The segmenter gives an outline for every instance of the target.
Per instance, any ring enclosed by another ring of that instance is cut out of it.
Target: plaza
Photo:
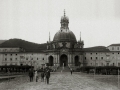
[[[64,73],[58,72],[53,72],[52,74],[51,72],[50,83],[48,84],[44,83],[46,82],[41,82],[40,76],[40,72],[39,74],[39,78],[38,82],[35,82],[35,80],[32,82],[29,81],[29,79],[28,75],[26,75],[19,77],[21,76],[14,78],[16,79],[11,79],[10,81],[6,80],[7,81],[1,81],[0,84],[0,90],[119,90],[120,88],[118,88],[117,83],[117,76],[112,75],[106,76],[108,75],[96,75],[95,79],[94,80],[93,75],[89,75],[84,73],[77,72],[73,72],[72,76],[70,73],[71,72],[62,72]]]

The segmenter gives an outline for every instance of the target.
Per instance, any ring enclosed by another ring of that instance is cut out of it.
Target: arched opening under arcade
[[[68,59],[67,55],[64,54],[60,56],[60,66],[64,66],[62,65],[67,66],[68,66]]]
[[[75,59],[75,66],[79,66],[79,56],[75,56],[74,61]]]
[[[53,56],[49,56],[48,61],[49,59],[49,66],[53,66]]]

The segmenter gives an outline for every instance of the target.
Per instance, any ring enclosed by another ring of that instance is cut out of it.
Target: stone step
[[[70,72],[70,71],[69,67],[59,67],[57,71],[55,72]]]

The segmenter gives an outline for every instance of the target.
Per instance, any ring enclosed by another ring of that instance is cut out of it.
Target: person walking
[[[38,73],[36,69],[34,76],[35,76],[35,79],[37,83],[38,81]]]
[[[29,74],[30,82],[34,81],[33,80],[33,78],[34,74],[33,69],[31,69],[29,70]]]
[[[49,68],[46,72],[46,76],[47,84],[49,84],[50,72]]]
[[[43,81],[44,83],[44,71],[42,71],[41,74],[41,83]]]
[[[71,73],[72,76],[72,72],[73,72],[71,67],[71,71],[70,69]]]

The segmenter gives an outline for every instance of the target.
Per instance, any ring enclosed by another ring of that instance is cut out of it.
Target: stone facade
[[[77,41],[75,36],[73,32],[69,30],[69,18],[64,14],[61,19],[61,25],[60,29],[55,35],[52,42],[51,40],[50,42],[50,37],[49,35],[49,40],[47,43],[46,49],[38,52],[32,51],[27,52],[24,48],[18,47],[0,47],[0,65],[31,65],[35,67],[35,68],[39,68],[43,65],[47,63],[51,66],[57,65],[58,66],[96,66],[120,66],[120,44],[113,44],[107,47],[99,47],[101,46],[89,48],[84,48],[84,41],[81,40],[81,38],[80,36],[80,40]]]

